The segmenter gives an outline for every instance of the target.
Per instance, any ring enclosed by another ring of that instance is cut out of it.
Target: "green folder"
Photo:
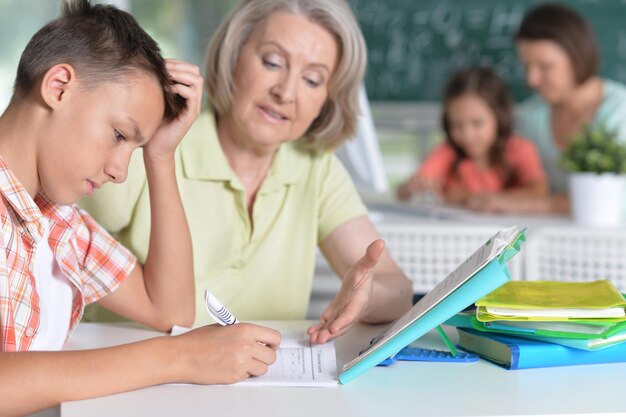
[[[465,312],[457,314],[445,322],[444,324],[456,327],[465,328],[471,328],[480,331],[506,334],[521,337],[525,337],[529,335],[547,338],[564,338],[582,340],[607,339],[611,338],[619,334],[626,332],[626,322],[614,323],[607,323],[596,320],[570,320],[564,323],[558,322],[545,322],[545,323],[553,326],[551,331],[550,326],[543,328],[533,328],[532,325],[541,325],[543,322],[526,322],[529,326],[524,328],[514,327],[519,322],[482,322],[477,319],[475,312]],[[559,330],[559,324],[590,324],[597,325],[601,331],[583,333],[579,332],[563,330]]]
[[[503,321],[567,321],[572,319],[567,317],[533,316],[517,316],[499,315],[489,312],[486,308],[503,308],[516,310],[522,314],[526,313],[533,314],[531,310],[542,310],[556,313],[570,309],[593,312],[598,310],[615,308],[620,309],[626,309],[626,300],[607,279],[589,282],[526,281],[512,281],[499,288],[476,302],[477,309],[477,319],[482,322]],[[602,318],[594,318],[593,321],[612,323],[626,321],[626,316],[622,317]]]

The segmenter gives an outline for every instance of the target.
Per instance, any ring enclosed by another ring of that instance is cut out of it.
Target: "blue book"
[[[514,227],[499,232],[487,242],[414,305],[412,309],[373,339],[364,348],[356,358],[346,364],[339,376],[339,381],[343,384],[347,384],[367,370],[382,362],[468,306],[510,280],[510,277],[506,262],[510,257],[517,253],[525,238],[525,230],[520,231]]]
[[[590,351],[568,347],[558,344],[549,343],[501,334],[477,331],[473,329],[459,328],[459,346],[468,351],[476,353],[482,357],[508,369],[519,369],[590,364],[618,362],[626,362],[626,343],[622,343],[596,351]]]

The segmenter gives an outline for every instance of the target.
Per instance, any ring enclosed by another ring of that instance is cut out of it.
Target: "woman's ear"
[[[65,64],[61,63],[51,67],[44,75],[41,82],[40,93],[43,100],[50,108],[56,108],[63,103],[64,103],[67,96],[67,92],[75,86],[76,82],[76,76],[74,68],[69,64]]]

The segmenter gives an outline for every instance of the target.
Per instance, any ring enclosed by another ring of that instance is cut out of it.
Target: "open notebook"
[[[270,366],[267,374],[257,377],[252,377],[234,385],[283,386],[320,387],[336,386],[338,382],[335,346],[332,341],[325,344],[317,344],[311,345],[308,334],[304,331],[296,332],[282,333],[281,345],[277,353],[277,361]],[[171,335],[179,335],[191,329],[174,326]]]
[[[283,333],[280,348],[277,353],[277,359],[264,376],[252,377],[236,385],[290,386],[322,387],[327,386],[336,386],[338,382],[335,347],[332,341],[325,344],[318,344],[310,345],[309,336],[305,331],[295,333]]]

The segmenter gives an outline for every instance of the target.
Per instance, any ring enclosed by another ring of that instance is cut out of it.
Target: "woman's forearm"
[[[365,314],[361,317],[361,321],[365,323],[381,323],[393,321],[400,317],[411,308],[412,302],[412,289],[411,282],[399,271],[396,273],[378,274],[374,277],[371,301]]]

